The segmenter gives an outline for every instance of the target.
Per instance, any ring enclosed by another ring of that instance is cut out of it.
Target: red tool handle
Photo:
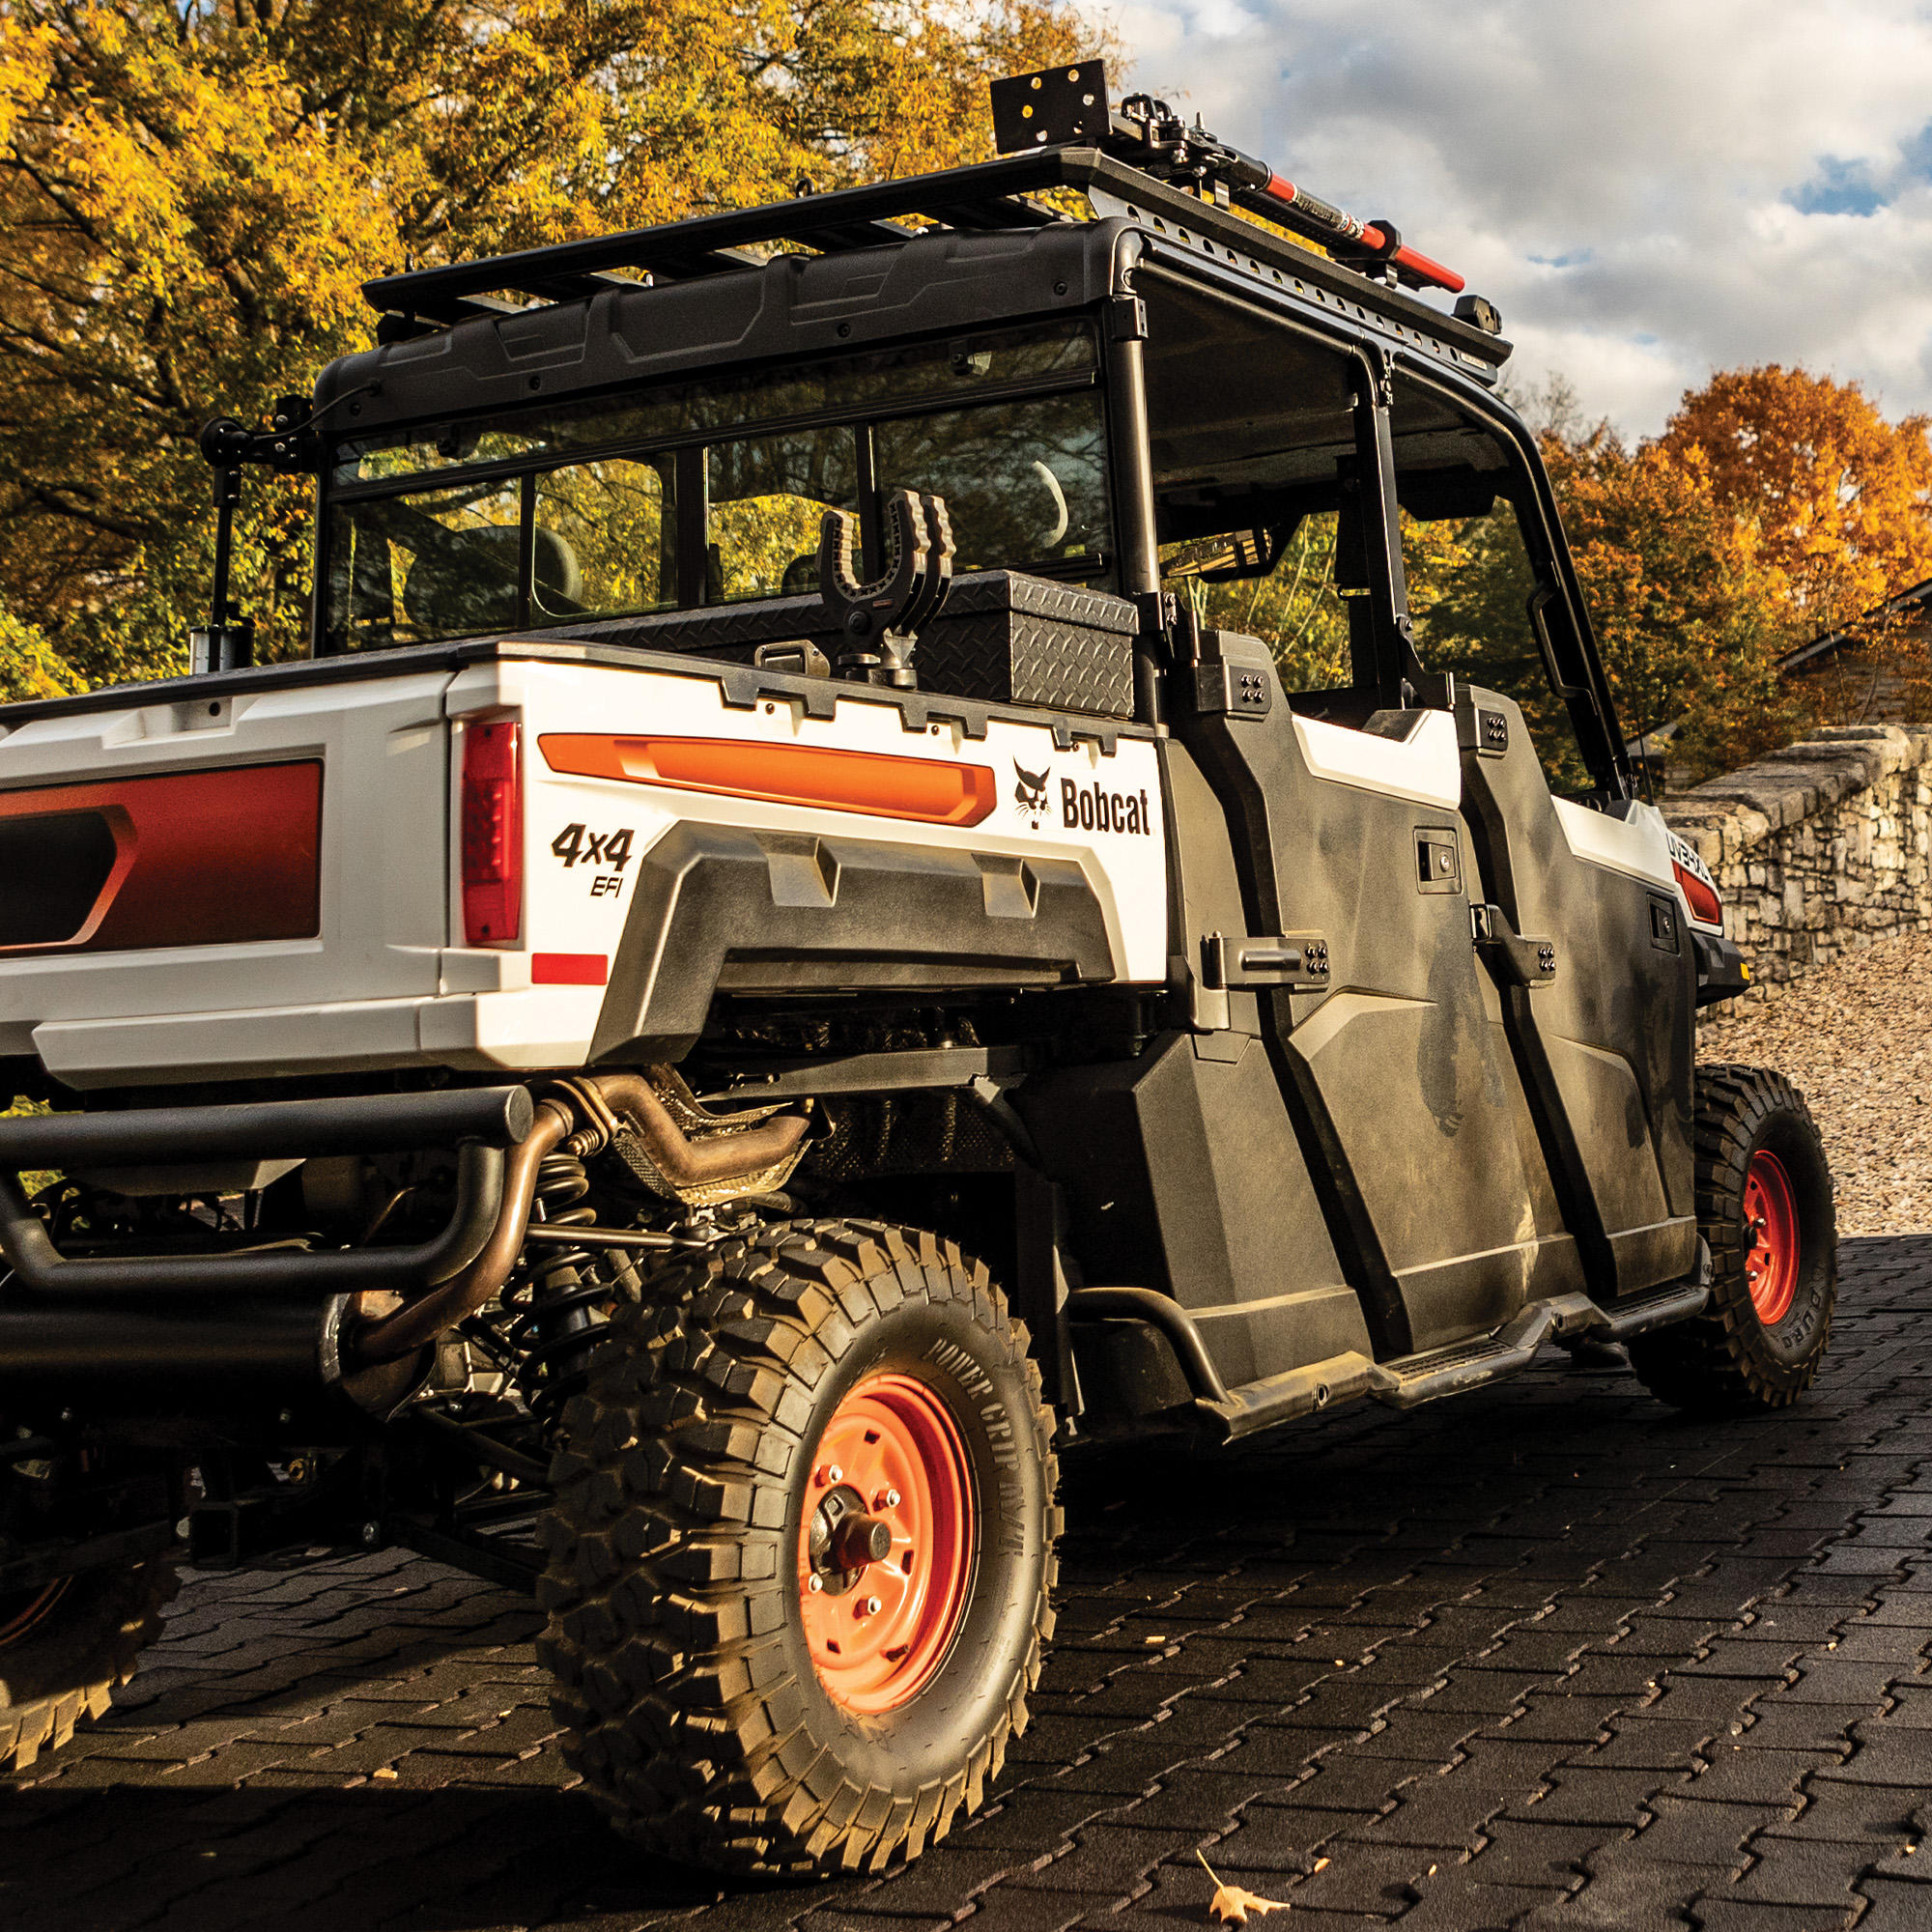
[[[1464,278],[1404,243],[1389,250],[1391,237],[1378,225],[1363,222],[1302,189],[1269,169],[1264,193],[1269,200],[1293,213],[1295,226],[1321,240],[1360,247],[1366,253],[1390,261],[1415,280],[1459,295],[1466,286]]]
[[[1466,286],[1465,278],[1406,244],[1395,247],[1388,259],[1420,279],[1453,294],[1461,294]],[[1386,239],[1382,231],[1373,224],[1366,224],[1363,231],[1363,242],[1370,248],[1381,248]]]

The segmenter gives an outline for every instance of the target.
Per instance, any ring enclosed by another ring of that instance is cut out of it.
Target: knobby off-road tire
[[[98,1719],[107,1708],[112,1690],[131,1679],[139,1652],[159,1634],[161,1607],[177,1594],[179,1583],[171,1561],[152,1561],[79,1575],[39,1590],[0,1595],[0,1774],[30,1768],[41,1752],[66,1746],[81,1719]]]
[[[781,1224],[652,1279],[641,1303],[622,1310],[564,1419],[540,1595],[551,1619],[542,1645],[569,1759],[623,1834],[660,1854],[734,1872],[805,1873],[878,1866],[920,1852],[980,1804],[1026,1714],[1053,1620],[1056,1462],[1037,1367],[986,1269],[936,1236],[864,1222]]]
[[[1704,1315],[1635,1339],[1629,1345],[1634,1369],[1655,1395],[1685,1409],[1717,1412],[1786,1406],[1796,1401],[1817,1375],[1829,1339],[1837,1288],[1835,1216],[1831,1176],[1821,1138],[1802,1094],[1779,1073],[1743,1065],[1721,1065],[1698,1068],[1695,1128],[1695,1195],[1699,1226],[1712,1257],[1712,1294]]]

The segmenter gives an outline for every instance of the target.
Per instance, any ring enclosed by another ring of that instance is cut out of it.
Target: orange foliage
[[[1755,527],[1764,560],[1783,576],[1788,602],[1815,632],[1850,622],[1898,591],[1932,576],[1932,443],[1925,415],[1889,422],[1856,384],[1842,384],[1798,369],[1770,364],[1717,376],[1701,389],[1685,397],[1658,445],[1674,462],[1702,464],[1716,500],[1734,516]]]

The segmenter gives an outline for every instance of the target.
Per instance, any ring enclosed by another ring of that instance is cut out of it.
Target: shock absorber
[[[616,1260],[618,1273],[628,1273],[629,1264],[584,1245],[545,1246],[527,1249],[501,1292],[497,1307],[471,1319],[488,1331],[487,1349],[504,1365],[513,1387],[539,1423],[550,1424],[565,1401],[582,1387],[589,1355],[603,1324],[597,1310],[627,1286],[614,1276],[609,1262]],[[573,1137],[539,1165],[532,1219],[550,1227],[582,1226],[595,1220],[594,1210],[584,1203],[590,1183]]]

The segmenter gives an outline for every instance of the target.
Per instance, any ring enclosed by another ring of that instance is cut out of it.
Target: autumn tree
[[[277,393],[305,389],[322,364],[370,338],[358,284],[370,274],[783,197],[805,179],[821,188],[983,157],[989,150],[985,78],[1091,52],[1094,39],[1062,0],[1000,0],[968,10],[919,0],[0,0],[0,607],[12,611],[0,649],[27,676],[75,684],[178,668],[209,582],[207,471],[193,448],[202,422],[221,410],[259,421]],[[308,569],[307,491],[252,478],[236,576],[272,654],[298,648]]]
[[[1685,397],[1659,440],[1659,452],[1671,462],[1699,465],[1717,503],[1755,529],[1764,561],[1782,576],[1793,611],[1816,631],[1852,621],[1898,591],[1932,576],[1932,419],[1918,414],[1894,423],[1885,417],[1859,385],[1772,364],[1719,375]]]
[[[1811,689],[1822,709],[1842,723],[1861,720],[1885,673],[1891,673],[1916,716],[1932,706],[1932,665],[1923,637],[1883,614],[1885,603],[1932,575],[1932,420],[1919,414],[1889,422],[1860,387],[1774,364],[1719,375],[1682,402],[1660,441],[1667,457],[1703,465],[1717,500],[1756,531],[1766,563],[1779,574],[1799,637],[1842,630],[1850,639],[1850,655],[1834,656]]]

